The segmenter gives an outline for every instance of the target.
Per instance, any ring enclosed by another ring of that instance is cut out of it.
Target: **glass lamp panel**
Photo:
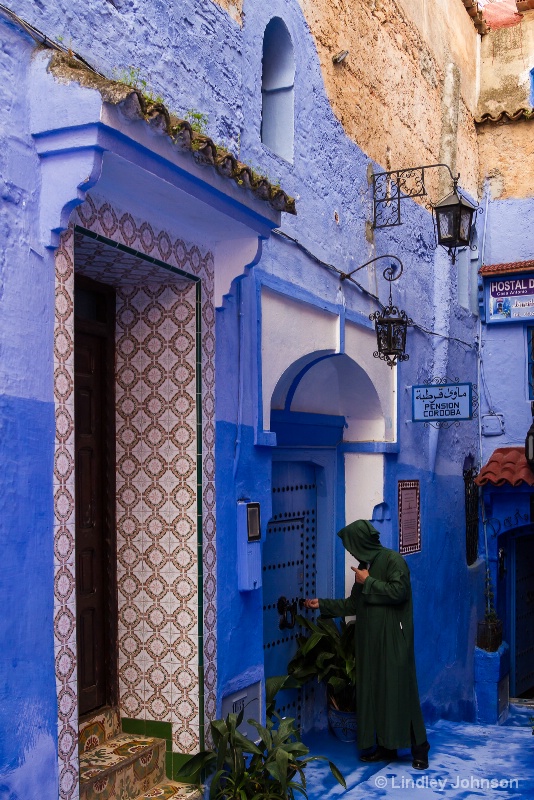
[[[402,321],[393,325],[392,326],[392,350],[396,353],[400,354],[404,353],[405,348],[406,336],[406,326]]]
[[[440,244],[448,244],[454,241],[455,231],[454,233],[455,210],[452,208],[437,208],[436,212],[438,228],[438,239]]]
[[[473,212],[471,209],[463,208],[462,207],[460,219],[459,234],[459,240],[461,244],[469,244],[470,240],[471,223]]]

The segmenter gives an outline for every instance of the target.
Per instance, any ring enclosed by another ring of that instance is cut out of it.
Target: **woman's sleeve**
[[[392,561],[388,564],[386,580],[381,580],[369,576],[365,581],[363,585],[363,596],[365,604],[380,605],[393,605],[402,603],[408,597],[410,582],[409,573],[404,564],[399,564]]]
[[[353,588],[349,597],[345,599],[319,599],[319,609],[323,617],[342,617],[355,615],[357,610],[358,602],[362,587],[354,584]]]

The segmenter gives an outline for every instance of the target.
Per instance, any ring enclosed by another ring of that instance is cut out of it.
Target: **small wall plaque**
[[[399,529],[399,551],[402,555],[414,553],[421,550],[420,507],[420,486],[418,480],[402,480],[398,482],[398,507]]]

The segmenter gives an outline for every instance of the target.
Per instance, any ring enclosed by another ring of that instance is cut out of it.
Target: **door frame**
[[[117,706],[119,701],[118,670],[118,617],[116,531],[116,447],[115,360],[116,304],[116,294],[112,286],[98,282],[87,277],[75,274],[74,299],[78,288],[96,292],[102,296],[106,305],[106,323],[89,322],[76,317],[76,308],[74,304],[74,355],[76,347],[76,333],[81,332],[100,337],[106,341],[104,364],[105,402],[102,411],[103,464],[103,490],[106,590],[106,629],[105,633],[106,647],[105,669],[106,675],[106,696],[104,705]],[[80,721],[95,714],[96,709],[80,716]],[[74,406],[74,424],[76,427],[76,410]]]
[[[305,462],[312,463],[317,469],[317,562],[320,567],[317,571],[316,585],[318,597],[329,597],[344,590],[344,562],[339,566],[338,545],[335,534],[344,525],[344,495],[338,488],[344,479],[343,460],[338,457],[337,448],[322,449],[311,447],[297,448],[277,447],[272,449],[272,461]]]
[[[529,524],[509,533],[508,538],[509,562],[508,583],[506,591],[507,597],[507,618],[505,626],[508,632],[509,637],[510,661],[510,697],[515,699],[516,667],[516,554],[516,541],[525,537],[532,536],[534,542],[534,524]]]

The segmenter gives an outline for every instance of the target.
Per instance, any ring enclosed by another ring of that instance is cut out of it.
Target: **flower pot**
[[[357,739],[357,719],[356,712],[351,712],[339,711],[329,704],[327,710],[328,722],[331,732],[340,740],[346,742],[355,742]]]
[[[492,621],[485,620],[478,622],[477,633],[477,647],[478,647],[489,652],[494,652],[498,650],[502,642],[502,620],[498,620]]]

